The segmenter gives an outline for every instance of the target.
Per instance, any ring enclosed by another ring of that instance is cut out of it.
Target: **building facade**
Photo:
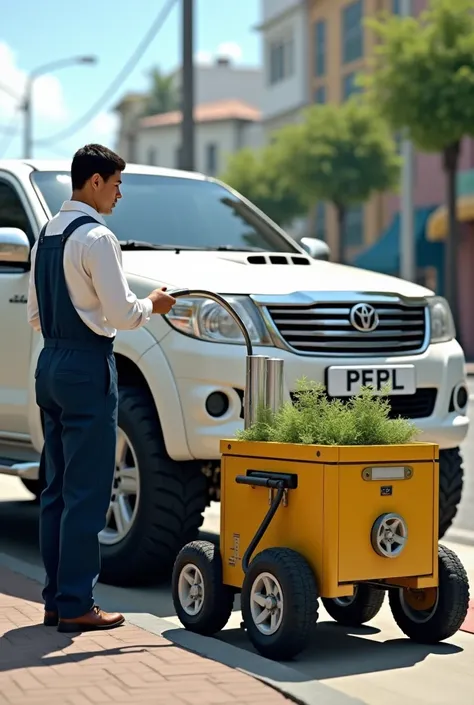
[[[239,100],[222,100],[196,106],[194,113],[195,127],[195,170],[210,176],[217,176],[225,170],[228,157],[240,149],[247,147],[255,149],[260,146],[262,138],[259,110]],[[142,118],[139,122],[136,132],[135,150],[137,163],[181,169],[181,111],[174,111]]]
[[[228,58],[219,58],[213,63],[196,65],[194,70],[195,126],[195,168],[213,175],[225,168],[226,157],[240,147],[259,147],[262,141],[260,122],[263,87],[263,73],[260,67],[236,67]],[[181,138],[181,113],[177,111],[143,118],[146,94],[126,94],[115,108],[120,118],[117,140],[117,148],[127,161],[166,167],[179,168],[179,158]],[[180,93],[182,77],[181,67],[172,73],[176,87]]]
[[[267,143],[271,138],[272,132],[285,124],[298,120],[302,109],[309,103],[308,64],[307,60],[308,46],[307,17],[307,0],[263,0],[261,4],[262,20],[256,29],[261,33],[263,57],[263,88],[261,102],[263,132]]]

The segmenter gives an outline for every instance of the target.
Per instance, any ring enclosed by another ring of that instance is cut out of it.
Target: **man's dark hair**
[[[83,188],[88,179],[97,173],[106,181],[117,171],[123,171],[126,165],[125,161],[118,155],[106,147],[99,144],[88,144],[78,150],[73,157],[71,168],[71,173],[72,189],[74,190]]]

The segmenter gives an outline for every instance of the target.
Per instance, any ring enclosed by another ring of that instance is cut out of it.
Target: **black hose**
[[[245,325],[240,317],[226,300],[226,299],[216,293],[204,290],[179,289],[175,290],[172,290],[165,292],[174,298],[187,297],[189,296],[210,299],[223,306],[239,326],[244,337],[248,356],[253,356],[253,350],[250,336]]]
[[[247,574],[250,558],[264,534],[273,518],[283,498],[285,490],[285,484],[281,481],[276,497],[273,500],[271,506],[261,524],[254,537],[248,546],[244,554],[242,561],[242,571]]]

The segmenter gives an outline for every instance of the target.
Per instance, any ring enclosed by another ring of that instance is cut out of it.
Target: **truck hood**
[[[421,297],[434,294],[431,290],[416,284],[394,277],[345,265],[315,260],[298,255],[262,253],[254,254],[246,253],[179,251],[126,251],[122,252],[124,271],[136,281],[142,279],[150,280],[156,285],[172,288],[205,289],[224,294],[282,295],[298,291],[355,291],[379,293],[393,293],[408,297]],[[271,259],[285,257],[287,264],[273,263]],[[306,260],[308,264],[293,264],[291,259]],[[251,261],[257,257],[265,262],[257,264]]]

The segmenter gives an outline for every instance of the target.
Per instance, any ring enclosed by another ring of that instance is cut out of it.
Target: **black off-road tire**
[[[379,612],[383,604],[385,596],[385,590],[361,583],[355,586],[354,591],[354,596],[351,598],[342,598],[336,599],[322,598],[322,602],[327,612],[334,620],[342,625],[350,627],[356,627],[371,621]]]
[[[244,626],[254,647],[264,656],[274,660],[290,660],[302,651],[308,643],[312,629],[318,619],[318,587],[312,570],[305,558],[296,551],[286,548],[270,548],[262,551],[251,562],[243,583],[241,594],[241,607]],[[251,607],[251,592],[254,582],[263,573],[268,573],[276,578],[282,590],[283,600],[282,621],[277,631],[270,635],[263,634],[257,627],[252,616]]]
[[[443,537],[451,526],[456,516],[462,496],[463,486],[463,477],[464,473],[461,454],[459,448],[440,450],[439,461],[439,538]]]
[[[113,545],[101,545],[102,565],[100,577],[101,582],[119,586],[129,586],[154,583],[169,579],[177,554],[185,544],[197,538],[207,503],[207,482],[197,462],[177,462],[170,459],[166,451],[162,433],[154,403],[147,391],[131,387],[124,387],[119,390],[118,424],[130,440],[137,458],[140,483],[139,507],[132,528],[120,543]]]
[[[452,550],[440,545],[438,549],[439,581],[437,604],[430,610],[425,613],[418,613],[407,607],[404,598],[404,589],[390,589],[389,594],[389,603],[395,621],[403,633],[413,641],[425,644],[436,644],[453,636],[461,627],[468,613],[470,594],[468,576],[459,558]],[[412,618],[409,614],[416,615],[416,619]]]
[[[233,608],[235,591],[222,583],[222,562],[219,548],[207,541],[194,541],[183,547],[177,557],[173,568],[172,579],[172,593],[173,603],[178,617],[185,628],[200,635],[211,636],[222,630],[228,622]],[[181,603],[179,587],[181,573],[191,564],[200,571],[203,581],[203,601],[200,610],[194,615],[188,614]]]

